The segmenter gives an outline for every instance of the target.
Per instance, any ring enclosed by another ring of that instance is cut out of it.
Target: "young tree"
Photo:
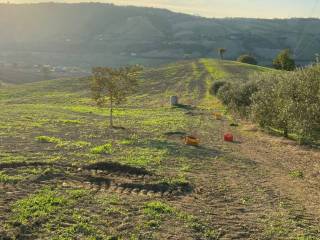
[[[227,49],[223,48],[219,48],[218,51],[219,54],[222,61],[224,59],[224,55],[227,51]]]
[[[106,102],[109,101],[110,111],[110,117],[109,119],[111,128],[114,127],[113,122],[113,110],[115,104],[119,104],[126,100],[127,96],[135,90],[137,85],[138,74],[143,68],[139,66],[129,66],[127,67],[116,68],[106,67],[97,67],[93,68],[92,73],[93,73],[91,90],[92,88],[93,97],[96,102],[98,106],[103,107]]]
[[[238,62],[250,64],[255,65],[259,64],[258,63],[257,61],[253,56],[249,55],[245,54],[247,55],[243,55],[239,56],[239,58],[237,60]]]
[[[290,49],[286,49],[282,51],[276,56],[276,57],[273,61],[273,66],[277,69],[281,70],[292,71],[296,69],[295,61],[292,56]]]

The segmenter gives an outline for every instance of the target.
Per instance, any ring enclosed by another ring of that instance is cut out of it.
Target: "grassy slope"
[[[210,112],[205,110],[218,107],[208,93],[208,88],[214,80],[229,77],[246,77],[254,71],[264,71],[268,69],[237,63],[202,59],[198,61],[188,61],[145,70],[142,75],[139,93],[130,97],[128,102],[115,111],[116,123],[125,129],[109,130],[107,126],[108,109],[98,109],[90,98],[88,79],[63,79],[10,87],[0,90],[0,158],[0,184],[7,184],[0,188],[0,234],[31,239],[55,235],[52,239],[68,239],[75,236],[85,239],[97,239],[115,236],[125,239],[167,239],[172,236],[181,239],[215,239],[223,236],[227,239],[244,237],[258,239],[274,237],[287,238],[314,234],[310,229],[300,229],[298,220],[292,220],[289,212],[274,206],[263,192],[257,192],[255,182],[251,190],[247,184],[236,186],[248,178],[245,173],[238,175],[245,168],[251,173],[250,161],[240,159],[234,163],[229,159],[235,159],[230,148],[221,142],[221,123],[212,120]],[[179,132],[197,135],[201,140],[201,148],[186,147],[177,134],[171,132]],[[178,95],[183,103],[200,106],[194,109],[170,108],[168,103],[169,95]],[[263,212],[257,204],[261,203],[265,205]],[[249,208],[248,214],[238,209]],[[97,169],[101,171],[88,171],[84,169]],[[109,164],[115,162],[124,165]],[[274,221],[278,224],[275,230]]]

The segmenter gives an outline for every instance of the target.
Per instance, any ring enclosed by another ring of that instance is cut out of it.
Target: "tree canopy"
[[[244,63],[255,65],[259,64],[258,63],[258,61],[252,56],[248,54],[246,54],[239,56],[240,57],[236,60],[239,62]]]
[[[96,67],[92,69],[93,76],[91,89],[93,94],[93,98],[96,102],[98,106],[103,107],[106,102],[109,102],[110,110],[110,127],[113,127],[113,112],[114,104],[119,104],[126,100],[127,96],[135,90],[138,84],[137,79],[138,74],[143,68],[139,66],[128,66],[126,67],[115,68],[107,67]]]
[[[292,71],[296,68],[295,61],[292,56],[292,53],[290,49],[286,49],[282,51],[281,51],[276,57],[273,61],[273,66],[277,69],[281,70]]]

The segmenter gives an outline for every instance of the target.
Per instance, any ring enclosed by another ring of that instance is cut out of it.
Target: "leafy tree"
[[[258,63],[258,62],[253,56],[249,55],[241,55],[237,60],[238,62],[250,64],[255,65],[259,64]]]
[[[210,90],[210,94],[215,95],[217,95],[220,88],[224,86],[227,82],[222,80],[218,80],[220,81],[214,81],[214,82],[211,87]]]
[[[252,103],[251,98],[254,93],[258,91],[258,85],[256,81],[252,80],[244,83],[235,82],[233,83],[227,83],[220,87],[218,91],[218,98],[233,112],[238,114],[242,117],[246,117],[249,115],[250,109]]]
[[[277,69],[281,70],[292,71],[296,68],[295,61],[292,56],[290,49],[286,49],[282,51],[276,56],[276,57],[273,61],[273,66]]]
[[[278,73],[268,73],[261,76],[259,84],[259,91],[254,94],[252,99],[253,103],[252,110],[254,120],[258,122],[262,127],[269,127],[277,129],[282,130],[285,137],[289,137],[288,136],[290,129],[292,107],[292,103],[290,98],[288,97],[292,89],[290,84],[286,87],[287,83],[285,73],[280,74]]]
[[[316,138],[315,134],[320,128],[320,83],[319,79],[320,69],[318,65],[317,67],[309,68],[287,73],[288,72],[281,72],[263,75],[259,84],[259,91],[254,94],[253,101],[252,112],[255,120],[262,126],[275,128],[283,131],[285,137],[287,137],[289,133],[296,133],[299,137],[300,142],[303,143],[307,140]]]
[[[316,65],[316,67],[304,69],[298,71],[290,76],[290,82],[294,91],[293,97],[294,107],[293,112],[294,118],[293,127],[295,132],[298,133],[300,143],[304,143],[311,139],[319,137],[315,135],[320,129],[320,78],[319,80],[320,72],[320,67]]]
[[[138,73],[143,69],[139,66],[130,66],[126,67],[122,67],[117,69],[109,67],[97,67],[93,68],[92,73],[93,73],[91,90],[92,88],[93,97],[96,102],[98,106],[103,107],[108,100],[110,109],[110,116],[109,120],[111,129],[113,126],[113,110],[115,104],[119,104],[126,100],[127,96],[135,90],[137,86],[137,79]]]
[[[219,48],[218,51],[219,54],[222,61],[224,59],[224,55],[227,51],[227,49],[223,48]]]

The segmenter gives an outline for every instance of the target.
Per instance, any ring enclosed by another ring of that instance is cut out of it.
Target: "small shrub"
[[[245,55],[238,56],[240,57],[236,60],[239,62],[248,64],[257,65],[258,63],[258,62],[253,56],[245,54]]]
[[[113,148],[111,143],[108,143],[106,144],[92,148],[90,151],[92,154],[112,154],[113,152]]]

